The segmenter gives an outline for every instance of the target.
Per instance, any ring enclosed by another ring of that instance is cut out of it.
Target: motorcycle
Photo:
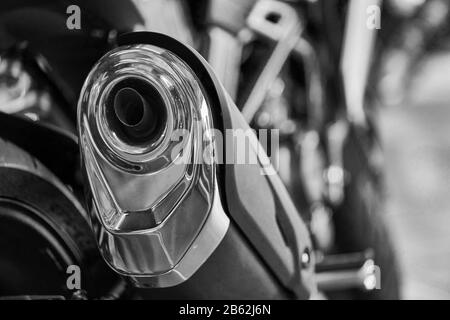
[[[358,16],[372,1],[276,1],[266,0],[138,1],[77,1],[69,9],[63,1],[47,2],[1,3],[0,8],[1,42],[0,81],[2,92],[0,107],[0,297],[26,299],[308,299],[312,298],[399,299],[399,274],[394,250],[382,216],[382,168],[378,160],[381,152],[370,114],[364,109],[366,85],[377,32],[358,27]],[[68,28],[67,17],[74,12],[81,13],[80,28]],[[74,269],[81,275],[80,283],[71,282]]]

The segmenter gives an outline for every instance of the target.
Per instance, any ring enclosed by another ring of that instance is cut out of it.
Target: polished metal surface
[[[178,284],[189,278],[211,254],[223,238],[228,228],[229,220],[222,208],[218,194],[213,149],[212,123],[211,112],[201,86],[193,71],[181,60],[169,51],[149,45],[135,45],[117,48],[105,55],[92,70],[83,87],[78,110],[79,131],[85,175],[89,183],[90,209],[92,222],[103,257],[116,272],[132,277],[139,286],[166,287]],[[146,143],[133,144],[123,139],[108,117],[113,108],[108,102],[116,89],[121,83],[137,80],[156,91],[164,103],[166,116],[163,130],[156,138]]]
[[[376,289],[380,280],[380,275],[373,260],[369,259],[360,267],[361,268],[345,270],[324,272],[316,274],[316,279],[318,287],[320,291],[332,291],[350,289],[363,289],[369,291]]]

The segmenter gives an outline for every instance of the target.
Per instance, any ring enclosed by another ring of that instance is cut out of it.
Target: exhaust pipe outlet
[[[108,53],[98,62],[90,73],[83,87],[78,106],[79,133],[84,175],[88,184],[88,209],[101,252],[105,260],[115,271],[132,279],[138,287],[170,287],[181,283],[190,278],[212,253],[224,237],[230,223],[220,201],[213,154],[204,154],[204,150],[213,146],[212,136],[203,133],[212,129],[212,115],[204,90],[188,65],[169,50],[146,44],[120,46]]]
[[[137,80],[128,80],[126,84],[120,83],[113,93],[111,93],[109,110],[115,110],[109,112],[109,124],[112,129],[119,134],[121,139],[132,145],[154,144],[163,135],[166,128],[167,116],[166,107],[162,98],[156,89]]]

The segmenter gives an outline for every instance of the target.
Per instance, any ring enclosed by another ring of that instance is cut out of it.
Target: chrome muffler
[[[145,44],[118,47],[105,55],[92,70],[83,87],[78,108],[79,131],[85,174],[89,184],[88,197],[92,221],[100,249],[105,259],[114,270],[133,279],[138,286],[163,287],[174,286],[189,278],[203,263],[219,244],[228,229],[229,219],[222,209],[217,189],[216,168],[211,153],[202,152],[213,145],[212,136],[203,133],[212,129],[212,115],[202,88],[190,68],[180,59],[168,50]]]
[[[208,65],[198,53],[173,39],[161,34],[141,32],[121,36],[118,47],[105,55],[94,67],[87,79],[81,93],[78,109],[80,146],[86,183],[87,205],[100,250],[107,263],[117,272],[130,278],[136,286],[147,288],[169,288],[157,291],[157,298],[247,299],[304,298],[314,289],[312,248],[307,229],[282,183],[271,166],[265,166],[268,158],[253,132],[247,135],[251,142],[248,146],[249,158],[258,159],[257,163],[223,163],[219,160],[229,159],[228,147],[237,139],[224,133],[251,131],[240,113],[216,78]],[[154,290],[144,290],[153,298]]]

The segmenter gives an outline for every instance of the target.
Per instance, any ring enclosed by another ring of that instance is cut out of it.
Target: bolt
[[[308,269],[311,263],[311,259],[310,250],[307,248],[306,247],[302,254],[301,259],[301,265],[302,269]]]

